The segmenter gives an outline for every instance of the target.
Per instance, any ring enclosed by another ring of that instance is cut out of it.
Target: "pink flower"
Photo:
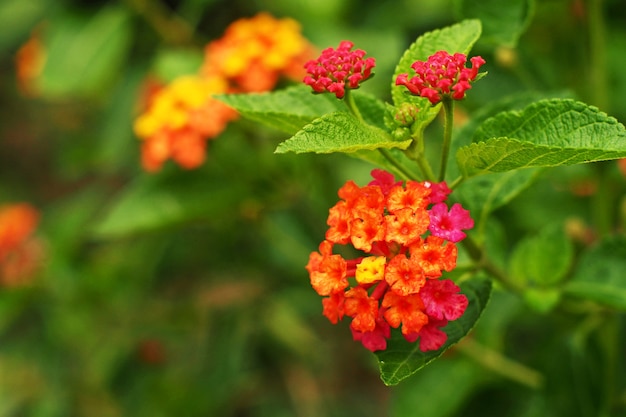
[[[361,82],[367,80],[372,74],[372,70],[375,65],[375,59],[371,57],[364,59],[365,51],[359,49],[352,51],[351,50],[354,45],[351,41],[341,41],[337,49],[329,48],[325,49],[318,59],[309,61],[304,66],[308,74],[303,80],[304,83],[312,87],[315,93],[331,92],[335,94],[337,98],[344,98],[346,88],[353,89],[358,88]]]
[[[352,325],[350,326],[354,341],[360,341],[365,348],[373,352],[380,350],[385,350],[387,346],[387,339],[389,339],[391,335],[390,326],[384,318],[378,317],[376,320],[376,324],[374,330],[370,331],[362,332],[354,329]]]
[[[420,292],[420,296],[425,307],[425,311],[429,318],[434,318],[438,320],[444,319],[450,321],[455,320],[462,316],[466,309],[468,304],[468,300],[466,296],[459,293],[460,288],[450,280],[446,279],[440,280],[427,280]]]
[[[442,202],[446,200],[448,196],[452,191],[447,185],[445,181],[437,183],[425,182],[424,184],[426,187],[431,189],[430,200],[431,203],[438,203]]]
[[[474,227],[474,221],[470,216],[469,211],[464,209],[459,203],[455,203],[448,213],[446,203],[441,202],[434,205],[429,211],[430,219],[428,230],[434,235],[455,243],[465,238],[467,236],[461,229],[470,229]]]
[[[402,181],[395,181],[394,175],[388,172],[381,169],[374,169],[371,171],[371,175],[374,179],[367,185],[372,186],[379,186],[384,196],[387,196],[392,188],[397,185],[402,185]]]
[[[439,320],[431,320],[427,325],[423,327],[419,333],[420,344],[419,347],[422,352],[437,350],[443,346],[447,339],[447,334],[440,329],[448,324],[446,320],[437,321]]]
[[[486,62],[482,57],[478,56],[470,58],[472,66],[469,68],[465,67],[466,61],[466,55],[459,53],[451,55],[445,51],[439,51],[429,57],[427,61],[415,61],[411,67],[417,74],[410,79],[407,73],[399,74],[396,80],[396,85],[404,85],[412,94],[427,98],[433,105],[438,103],[445,95],[457,100],[464,99],[465,91],[471,88],[470,81],[474,81],[478,73],[478,69]]]

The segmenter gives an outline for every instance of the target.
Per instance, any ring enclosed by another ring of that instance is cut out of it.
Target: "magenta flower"
[[[391,330],[389,324],[381,317],[377,317],[374,330],[367,332],[363,332],[356,330],[351,326],[350,328],[353,336],[353,340],[360,341],[365,348],[373,352],[386,349],[387,345],[387,339],[389,339],[391,335]]]
[[[452,191],[447,185],[445,181],[437,183],[433,183],[426,181],[424,184],[426,187],[431,189],[430,200],[431,203],[437,203],[444,202]]]
[[[447,339],[447,334],[440,329],[447,324],[447,320],[430,320],[429,323],[422,328],[419,334],[420,343],[419,347],[422,352],[432,351],[441,348]]]
[[[404,85],[412,94],[427,98],[433,105],[438,103],[445,96],[449,96],[456,100],[464,99],[465,91],[471,88],[470,81],[474,81],[478,73],[478,69],[486,62],[482,57],[478,56],[470,58],[472,66],[469,68],[465,67],[466,61],[466,55],[459,53],[451,55],[445,51],[439,51],[429,57],[427,61],[415,61],[411,67],[417,74],[410,79],[407,73],[399,74],[396,80],[396,85]]]
[[[429,211],[430,223],[428,229],[431,234],[445,239],[451,242],[458,242],[466,237],[466,233],[461,230],[474,228],[474,221],[470,216],[469,211],[464,209],[459,203],[455,203],[452,207],[449,212],[445,203],[436,203]]]
[[[364,59],[365,51],[359,49],[352,51],[351,50],[354,45],[351,41],[341,41],[337,49],[329,48],[322,51],[321,55],[318,59],[309,61],[304,66],[308,74],[303,80],[305,84],[311,86],[316,93],[331,92],[338,98],[344,98],[346,88],[353,89],[358,88],[361,82],[367,80],[372,74],[372,70],[375,65],[375,59],[371,57]]]
[[[374,169],[371,171],[371,175],[374,179],[367,186],[379,186],[384,196],[386,196],[393,187],[402,184],[402,181],[396,181],[394,175],[388,172],[381,169]]]
[[[429,318],[433,318],[440,320],[444,319],[450,321],[456,320],[463,315],[468,305],[468,300],[466,296],[459,293],[460,289],[455,283],[448,279],[441,280],[427,280],[420,292],[420,296],[425,307],[425,311]]]

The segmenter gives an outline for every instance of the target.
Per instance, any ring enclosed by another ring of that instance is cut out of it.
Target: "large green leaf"
[[[478,19],[482,22],[483,28],[483,33],[480,39],[480,44],[501,45],[511,47],[515,47],[519,38],[526,28],[532,16],[534,8],[534,0],[509,0],[504,8],[501,0],[456,0],[455,3],[457,11],[461,18],[473,18]]]
[[[372,150],[382,148],[397,148],[406,149],[413,140],[396,141],[385,131],[377,127],[363,123],[347,112],[335,112],[321,117],[308,124],[292,137],[277,147],[276,153],[294,152],[298,153],[313,152],[317,153],[352,152],[363,150]]]
[[[244,117],[270,127],[293,135],[313,120],[326,114],[341,111],[349,111],[343,102],[331,94],[313,94],[311,88],[302,84],[273,92],[242,94],[230,94],[216,95],[215,98],[227,104],[236,110]],[[380,127],[384,127],[384,104],[373,96],[357,91],[353,91],[354,97],[357,105],[364,119],[369,123]]]
[[[592,247],[582,255],[573,279],[566,284],[564,291],[568,294],[580,298],[595,301],[602,304],[623,310],[626,310],[626,263],[626,237],[622,235],[605,239]]]
[[[44,39],[47,58],[38,85],[43,95],[51,97],[60,97],[90,94],[104,91],[112,80],[118,75],[130,46],[131,30],[129,15],[123,7],[108,6],[87,17],[68,15],[50,24],[50,31]]]
[[[521,111],[506,112],[487,120],[476,132],[472,144],[458,149],[456,156],[460,171],[467,177],[492,172],[503,172],[523,168],[568,165],[626,157],[626,129],[616,119],[609,116],[592,106],[569,99],[553,99],[536,102]]]
[[[460,318],[450,323],[443,329],[448,337],[446,343],[439,349],[435,351],[421,352],[418,342],[414,343],[408,343],[399,331],[393,331],[386,350],[375,352],[378,358],[381,378],[386,385],[395,385],[407,378],[437,358],[453,345],[465,337],[474,326],[488,303],[491,292],[491,281],[481,278],[474,278],[460,284],[461,292],[467,296],[469,303],[464,315]]]
[[[439,106],[433,107],[427,99],[411,96],[407,91],[405,87],[395,85],[395,81],[398,75],[403,73],[407,73],[411,74],[411,65],[416,61],[426,61],[428,57],[439,51],[443,50],[449,53],[454,53],[458,52],[468,54],[474,44],[480,37],[482,28],[479,20],[473,19],[464,21],[448,27],[425,33],[416,40],[403,55],[397,65],[393,75],[391,91],[394,104],[398,106],[403,103],[407,102],[415,104],[422,110],[420,113],[432,114],[437,114]]]

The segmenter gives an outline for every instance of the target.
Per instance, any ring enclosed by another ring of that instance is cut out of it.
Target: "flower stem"
[[[410,172],[401,164],[397,160],[391,153],[389,149],[383,148],[378,148],[378,150],[385,159],[393,166],[406,178],[403,179],[413,179],[414,175]]]
[[[454,189],[462,183],[465,179],[465,177],[464,176],[460,176],[458,177],[448,185],[450,189],[454,190]]]
[[[351,93],[351,89],[347,88],[346,88],[343,100],[346,105],[351,113],[360,121],[363,122],[364,120],[354,100],[354,98],[352,94]]]
[[[524,292],[524,288],[509,279],[508,275],[498,267],[492,263],[487,256],[483,248],[481,247],[468,235],[466,238],[461,241],[468,254],[476,264],[478,268],[482,269],[505,288],[517,294],[520,294]]]
[[[440,182],[445,180],[445,177],[451,142],[453,121],[453,102],[451,98],[444,96],[442,100],[444,119],[444,135],[441,154],[441,160],[439,176],[439,180]]]
[[[609,102],[606,62],[606,29],[603,17],[603,0],[591,0],[588,2],[589,18],[589,22],[590,62],[594,64],[589,66],[590,70],[589,79],[591,84],[590,98],[593,104],[604,111],[608,111]]]
[[[456,349],[463,353],[484,367],[500,375],[533,389],[539,389],[543,386],[544,378],[542,374],[516,361],[511,360],[500,353],[481,344],[470,338],[466,338],[461,344],[457,345]]]

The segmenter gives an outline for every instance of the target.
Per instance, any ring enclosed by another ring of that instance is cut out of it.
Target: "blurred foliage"
[[[528,172],[535,184],[515,179],[520,196],[499,195],[485,213],[494,213],[488,224],[489,252],[503,266],[512,258],[512,275],[542,285],[571,278],[564,290],[573,295],[592,293],[591,299],[565,306],[579,315],[551,311],[555,301],[539,290],[523,299],[497,289],[471,338],[396,388],[383,386],[373,357],[350,339],[348,325],[329,326],[304,270],[308,255],[323,237],[328,209],[336,200],[336,191],[348,178],[363,184],[372,166],[341,155],[274,155],[274,149],[287,135],[243,120],[233,123],[209,148],[208,161],[198,170],[185,171],[170,163],[159,174],[146,174],[139,168],[139,143],[131,131],[147,76],[168,80],[195,68],[207,42],[220,36],[232,20],[264,11],[298,20],[306,37],[321,49],[347,38],[377,58],[377,76],[362,90],[385,98],[399,56],[419,34],[467,18],[484,18],[485,9],[470,1],[274,0],[137,0],[88,2],[76,0],[4,0],[0,5],[0,109],[0,202],[28,201],[43,213],[37,233],[45,250],[45,263],[30,286],[0,289],[0,416],[50,417],[71,416],[366,416],[617,416],[626,414],[625,318],[619,295],[610,310],[600,304],[614,296],[616,276],[608,274],[601,286],[589,282],[584,272],[599,274],[607,264],[623,269],[625,257],[579,256],[599,230],[607,229],[606,212],[593,209],[596,201],[622,222],[611,244],[623,249],[626,183],[613,163]],[[574,96],[626,121],[626,54],[626,11],[621,0],[601,1],[606,37],[598,49],[587,30],[593,15],[592,0],[513,1],[501,10],[500,20],[513,16],[519,25],[486,25],[487,37],[474,48],[490,62],[488,79],[477,84],[463,104],[463,111],[475,115],[510,95]],[[16,54],[35,32],[47,52],[43,72],[27,90],[19,83],[15,68]],[[524,269],[523,258],[528,251],[540,252],[553,239],[564,249],[555,255],[556,265],[543,253],[552,277],[538,277],[536,267]],[[566,267],[579,261],[583,268],[572,279]],[[596,85],[597,73],[606,72],[609,85]],[[500,177],[503,189],[512,186]]]

